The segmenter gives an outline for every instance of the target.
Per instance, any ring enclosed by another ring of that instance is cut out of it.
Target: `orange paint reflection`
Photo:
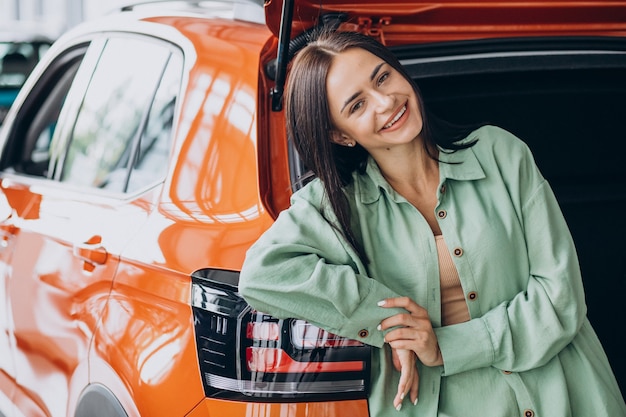
[[[136,267],[122,266],[113,288],[94,346],[98,355],[117,370],[121,379],[134,388],[133,396],[143,415],[183,415],[188,411],[188,407],[203,396],[202,385],[198,375],[188,287],[180,277],[164,274],[150,275]],[[165,410],[163,403],[151,401],[154,397],[170,399]],[[180,381],[174,385],[171,381]]]
[[[216,415],[230,416],[261,417],[344,417],[348,416],[355,417],[367,417],[369,414],[366,400],[355,400],[332,402],[298,403],[286,403],[282,404],[276,403],[245,403],[220,400],[206,399],[198,405],[187,417],[204,417]]]
[[[182,106],[180,128],[177,134],[176,164],[173,168],[160,209],[166,216],[184,220],[212,223],[236,223],[254,220],[264,213],[263,207],[259,204],[256,156],[257,124],[257,92],[259,63],[258,49],[259,35],[268,35],[265,29],[254,26],[257,30],[257,36],[248,32],[252,48],[219,39],[211,39],[212,46],[218,53],[198,56],[191,70],[186,94],[188,98]],[[178,28],[193,40],[202,43],[208,41],[204,34],[190,32],[200,28],[188,22]],[[226,23],[221,27],[217,25],[210,28],[210,33],[223,37],[227,34],[241,38],[241,32],[236,33],[230,24]]]

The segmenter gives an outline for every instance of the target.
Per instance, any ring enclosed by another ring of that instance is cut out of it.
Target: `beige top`
[[[468,321],[470,318],[464,294],[457,271],[442,235],[436,235],[435,238],[437,247],[439,264],[440,278],[441,304],[442,325],[448,325]]]

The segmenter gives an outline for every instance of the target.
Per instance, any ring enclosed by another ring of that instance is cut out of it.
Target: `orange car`
[[[625,343],[621,334],[626,270],[623,254],[626,231],[626,137],[626,1],[393,1],[286,0],[242,1],[162,2],[129,7],[63,34],[34,69],[7,116],[0,135],[0,417],[41,416],[339,417],[368,415],[369,347],[335,336],[299,320],[280,320],[251,309],[237,293],[238,273],[246,251],[285,206],[304,168],[285,136],[281,101],[288,60],[304,42],[308,30],[319,25],[364,32],[389,45],[421,86],[427,105],[442,116],[455,121],[491,121],[528,140],[545,175],[553,185],[578,246],[588,296],[589,316],[604,344],[620,384],[626,384]]]

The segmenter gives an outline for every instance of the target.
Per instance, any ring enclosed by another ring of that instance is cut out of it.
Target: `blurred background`
[[[125,5],[132,4],[131,0],[0,0],[0,126],[10,107],[31,71],[53,42],[64,32],[82,22],[108,13]]]
[[[73,26],[85,20],[104,14],[117,7],[130,3],[131,1],[111,0],[0,0],[0,31],[7,31],[16,26],[18,21],[20,27],[29,26],[36,30],[46,33],[54,37]]]

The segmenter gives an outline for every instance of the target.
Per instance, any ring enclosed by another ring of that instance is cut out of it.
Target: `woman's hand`
[[[427,311],[408,297],[399,297],[383,300],[378,304],[382,307],[388,308],[397,307],[404,308],[408,313],[402,313],[389,317],[381,322],[380,329],[385,330],[392,328],[397,327],[385,335],[385,341],[395,350],[410,350],[415,353],[420,361],[427,366],[435,366],[443,364],[443,360],[433,328],[429,317]]]
[[[408,393],[412,403],[417,405],[418,397],[419,377],[418,370],[416,366],[416,356],[412,351],[404,349],[392,349],[392,357],[395,368],[401,372],[397,394],[394,399],[393,404],[396,409],[400,411],[403,400]]]

